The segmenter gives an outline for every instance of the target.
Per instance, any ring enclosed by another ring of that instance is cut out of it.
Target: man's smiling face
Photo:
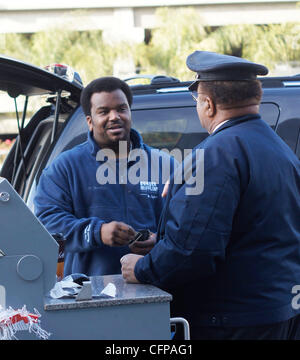
[[[126,97],[123,91],[119,89],[109,92],[98,92],[93,94],[91,98],[91,114],[86,117],[88,125],[90,131],[93,131],[93,135],[94,139],[101,148],[108,148],[117,149],[119,141],[130,141],[131,117],[131,111]]]

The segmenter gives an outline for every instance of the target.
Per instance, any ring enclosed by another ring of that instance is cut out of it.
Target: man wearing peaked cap
[[[267,75],[268,69],[264,66],[236,57],[203,51],[196,51],[187,58],[187,67],[197,73],[197,80],[190,85],[191,94],[195,100],[199,119],[210,135],[196,147],[191,155],[192,159],[198,151],[204,151],[204,187],[200,194],[187,194],[189,182],[178,184],[170,182],[165,209],[161,219],[157,235],[159,240],[150,253],[143,257],[130,254],[121,259],[123,276],[127,282],[151,283],[172,293],[171,316],[182,316],[190,322],[192,339],[300,339],[300,307],[295,300],[295,287],[300,280],[300,162],[292,151],[263,120],[259,114],[259,107],[262,95],[262,87],[257,75]],[[187,157],[184,161],[192,167],[190,173],[194,175],[197,169],[195,161]]]
[[[212,52],[200,51],[196,51],[187,57],[186,64],[189,69],[197,73],[197,79],[190,85],[189,90],[193,91],[197,89],[199,81],[245,81],[256,80],[257,75],[267,75],[268,70],[265,66],[251,62],[245,59],[232,56],[224,55]]]

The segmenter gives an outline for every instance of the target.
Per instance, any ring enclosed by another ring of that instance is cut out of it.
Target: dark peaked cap
[[[198,83],[200,81],[214,81],[255,80],[257,75],[266,75],[268,72],[268,68],[263,65],[254,63],[242,58],[212,52],[202,51],[195,51],[187,57],[186,64],[189,69],[197,73],[197,80],[192,83],[188,89],[192,91],[197,89]]]

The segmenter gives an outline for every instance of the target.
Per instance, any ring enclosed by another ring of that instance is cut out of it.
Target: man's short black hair
[[[123,91],[128,102],[130,108],[132,104],[132,93],[130,88],[128,84],[124,81],[115,77],[110,76],[98,78],[89,83],[82,91],[80,100],[83,111],[86,116],[91,115],[91,101],[90,103],[91,98],[94,93],[105,92],[112,92],[119,89]]]
[[[261,101],[262,93],[262,88],[260,80],[252,80],[250,81],[214,81],[200,82],[201,89],[205,91],[209,95],[213,98],[216,104],[223,105],[236,105],[242,102],[246,101],[250,99],[255,99],[258,103]]]

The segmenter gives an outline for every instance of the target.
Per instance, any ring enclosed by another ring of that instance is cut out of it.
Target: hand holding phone
[[[150,230],[141,230],[137,232],[135,236],[135,240],[130,243],[129,246],[132,252],[136,254],[143,255],[145,255],[150,252],[156,243],[156,234],[151,232]]]
[[[146,229],[142,229],[142,230],[137,231],[135,236],[134,239],[133,239],[129,242],[129,246],[130,245],[137,241],[143,241],[147,240],[150,236],[151,234],[150,230]]]

